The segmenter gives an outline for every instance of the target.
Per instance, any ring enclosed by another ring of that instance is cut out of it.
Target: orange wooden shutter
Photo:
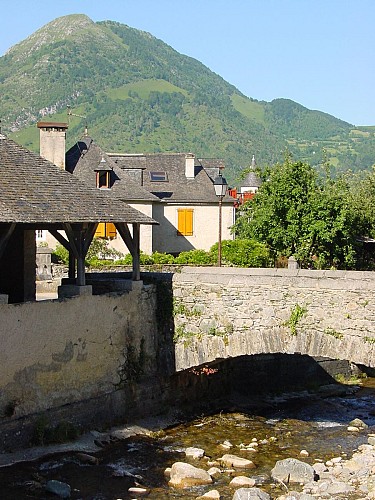
[[[193,235],[193,209],[178,209],[178,233],[182,235],[189,236]]]
[[[112,223],[106,223],[106,237],[111,238],[115,238],[117,234],[116,228],[114,224]]]
[[[105,236],[105,223],[99,223],[97,229],[95,233],[95,237],[99,237],[104,238]]]

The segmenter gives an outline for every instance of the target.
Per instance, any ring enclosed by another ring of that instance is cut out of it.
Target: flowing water
[[[72,487],[71,499],[95,500],[131,499],[128,488],[138,483],[150,489],[148,498],[160,500],[181,499],[193,499],[207,491],[214,488],[220,491],[223,500],[232,500],[234,489],[228,486],[232,477],[230,473],[224,473],[210,486],[181,490],[170,488],[163,471],[177,461],[184,461],[206,469],[210,468],[208,463],[228,452],[249,459],[256,463],[256,469],[245,471],[245,475],[255,478],[257,485],[269,492],[274,498],[284,493],[280,488],[272,489],[270,471],[277,460],[290,457],[298,458],[302,449],[308,450],[309,457],[301,459],[309,463],[339,456],[350,456],[357,446],[367,441],[367,433],[375,431],[375,379],[367,379],[361,389],[350,396],[323,398],[318,397],[275,399],[260,412],[248,411],[243,406],[240,412],[226,412],[200,418],[157,433],[152,437],[140,436],[110,444],[94,456],[100,461],[97,465],[82,464],[74,452],[44,458],[34,462],[20,464],[0,469],[0,499],[50,498],[41,485],[47,480],[53,479],[67,483]],[[200,460],[186,459],[184,448],[191,446],[205,449],[206,458]],[[355,418],[360,418],[369,425],[368,429],[354,434],[347,431],[348,423]],[[245,451],[243,446],[256,442],[256,451]],[[228,441],[234,446],[228,450],[222,447],[223,441]]]

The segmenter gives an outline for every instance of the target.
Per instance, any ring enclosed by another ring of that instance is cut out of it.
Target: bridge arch
[[[246,355],[279,353],[304,355],[349,361],[369,367],[375,368],[375,275],[371,272],[270,269],[206,268],[184,268],[181,273],[175,274],[173,278],[176,371],[182,370],[223,359]]]

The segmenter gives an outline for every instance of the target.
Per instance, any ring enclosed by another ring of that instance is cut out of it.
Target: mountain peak
[[[7,55],[18,51],[23,52],[28,56],[33,52],[39,49],[43,46],[68,37],[89,27],[90,26],[95,24],[89,17],[83,14],[73,14],[57,18],[39,29],[23,41],[12,47],[7,51]]]

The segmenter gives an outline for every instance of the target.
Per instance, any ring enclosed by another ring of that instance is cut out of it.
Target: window
[[[193,234],[193,209],[178,209],[178,225],[177,234],[179,235],[188,236],[192,236]]]
[[[149,173],[151,182],[168,182],[168,179],[167,172],[163,171],[150,171]]]
[[[101,170],[103,171],[97,171],[96,174],[96,187],[99,188],[110,188],[110,173],[109,171],[105,171]]]
[[[112,223],[99,223],[97,229],[95,233],[95,237],[110,239],[112,239],[116,238],[117,234],[116,228],[114,224]]]

